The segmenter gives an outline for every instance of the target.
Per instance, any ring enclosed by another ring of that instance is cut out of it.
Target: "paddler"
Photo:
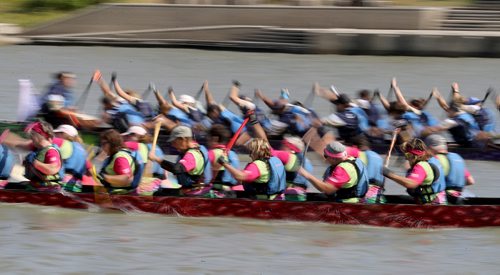
[[[24,161],[25,171],[25,176],[30,182],[26,189],[30,190],[59,192],[64,184],[62,181],[62,168],[63,164],[60,152],[56,145],[53,144],[53,139],[54,135],[52,127],[49,123],[42,121],[29,124],[25,129],[25,133],[29,136],[30,140],[28,141],[20,141],[11,145],[27,149],[32,150],[26,157]]]
[[[180,152],[176,162],[172,162],[159,157],[153,152],[149,152],[149,159],[160,164],[162,168],[172,173],[176,176],[179,183],[182,186],[179,195],[209,197],[211,196],[211,187],[209,183],[212,177],[212,173],[207,150],[205,147],[199,144],[194,140],[191,128],[181,125],[174,128],[170,133],[168,141],[174,148]]]
[[[214,124],[210,129],[208,133],[208,140],[207,138],[209,149],[208,156],[211,164],[213,177],[212,182],[213,185],[212,190],[215,196],[220,198],[225,197],[237,197],[233,189],[239,183],[232,174],[228,172],[225,168],[217,163],[217,161],[221,156],[226,157],[231,166],[240,169],[240,162],[237,154],[233,150],[227,151],[227,143],[230,141],[231,133],[228,128],[220,124]]]
[[[132,152],[136,152],[140,155],[143,160],[147,160],[149,152],[152,147],[151,141],[151,137],[148,132],[144,127],[140,126],[131,126],[127,131],[121,134],[124,140],[124,146]],[[165,172],[158,163],[154,163],[151,170],[153,178],[165,179]],[[155,150],[155,154],[161,158],[163,158],[164,154],[160,147],[158,145]]]
[[[284,167],[281,161],[277,158],[272,156],[271,151],[271,147],[267,140],[260,138],[254,138],[246,146],[250,153],[251,161],[245,168],[244,170],[240,170],[234,167],[227,161],[225,157],[219,157],[218,162],[220,164],[239,181],[243,182],[245,193],[251,198],[263,200],[284,200],[284,193],[286,186],[286,176]],[[256,123],[256,119],[254,117],[250,123]]]
[[[456,153],[448,152],[447,141],[443,136],[434,134],[427,137],[425,141],[434,157],[437,159],[443,168],[446,185],[446,193],[448,202],[454,204],[460,204],[463,190],[467,185],[472,185],[476,182],[467,168],[464,159]]]
[[[86,161],[87,157],[87,153],[83,147],[81,138],[79,137],[77,129],[70,125],[64,124],[54,129],[55,136],[53,139],[53,143],[59,147],[63,162],[64,176],[63,181],[65,184],[65,190],[76,192],[81,192],[81,184],[83,177],[87,169]]]
[[[302,175],[315,187],[320,191],[330,196],[338,202],[353,203],[364,202],[364,198],[368,188],[368,178],[366,173],[366,169],[360,159],[355,158],[348,156],[345,145],[337,141],[333,141],[326,146],[324,150],[324,158],[330,165],[326,170],[321,180],[317,178],[303,168],[300,168],[298,172]]]
[[[72,90],[76,83],[75,78],[76,80],[76,75],[70,72],[65,71],[55,74],[55,82],[50,86],[48,90],[42,98],[41,103],[42,106],[48,102],[50,95],[58,95],[63,97],[63,108],[70,108],[74,107],[75,102],[74,101],[74,93]]]
[[[395,173],[388,168],[384,166],[383,173],[384,176],[407,188],[407,192],[420,204],[447,204],[446,198],[444,176],[441,166],[438,161],[431,156],[425,143],[419,139],[415,138],[407,142],[406,142],[401,145],[401,149],[404,153],[406,159],[408,160],[411,167],[407,172],[406,177],[400,176]]]
[[[131,193],[135,191],[141,179],[144,166],[144,163],[140,155],[136,152],[129,151],[124,145],[122,137],[119,132],[114,129],[110,129],[101,134],[101,148],[108,156],[104,162],[98,177],[101,183],[108,189],[110,193],[121,194]]]

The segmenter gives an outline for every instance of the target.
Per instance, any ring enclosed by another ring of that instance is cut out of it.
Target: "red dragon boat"
[[[311,193],[309,197],[312,201],[302,202],[254,200],[244,198],[226,199],[216,199],[168,196],[151,196],[111,195],[100,193],[53,193],[31,192],[20,190],[0,190],[0,201],[8,203],[23,203],[79,209],[86,209],[97,206],[101,208],[127,212],[132,211],[140,211],[165,215],[177,215],[191,217],[229,217],[250,218],[268,220],[282,220],[354,225],[361,225],[403,228],[477,227],[500,226],[500,199],[494,198],[470,198],[465,200],[465,205],[421,205],[409,204],[408,196],[388,196],[388,204],[346,204],[327,201],[322,194]]]

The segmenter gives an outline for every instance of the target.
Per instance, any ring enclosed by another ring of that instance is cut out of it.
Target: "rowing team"
[[[208,149],[196,142],[191,128],[181,125],[174,127],[167,141],[180,152],[177,161],[172,162],[163,158],[159,149],[155,149],[155,144],[143,143],[148,135],[144,128],[133,126],[123,134],[113,129],[103,132],[100,137],[100,147],[106,158],[99,173],[95,173],[95,169],[90,162],[91,158],[79,143],[77,130],[69,125],[62,125],[53,130],[50,124],[43,121],[32,123],[25,128],[28,140],[7,132],[2,135],[2,166],[3,188],[10,188],[7,179],[11,172],[14,158],[7,146],[31,150],[24,162],[25,176],[29,181],[26,186],[29,190],[58,192],[62,189],[75,192],[81,191],[82,184],[103,185],[112,194],[170,194],[216,198],[235,197],[235,190],[242,190],[252,199],[306,201],[308,182],[337,202],[354,203],[360,202],[373,203],[384,203],[384,176],[404,186],[419,204],[447,204],[447,196],[455,202],[460,199],[464,186],[475,183],[461,157],[453,153],[448,153],[446,140],[442,137],[434,135],[428,137],[429,149],[421,139],[413,139],[403,144],[401,148],[410,166],[406,177],[400,176],[383,166],[382,157],[370,150],[366,137],[355,140],[359,147],[347,147],[335,140],[324,146],[323,156],[329,165],[321,179],[313,176],[311,162],[305,157],[306,147],[299,137],[285,136],[279,150],[271,148],[264,130],[256,118],[254,110],[248,109],[241,128],[247,125],[255,136],[246,144],[251,160],[241,171],[237,155],[230,149],[239,135],[231,136],[230,131],[222,125],[213,125],[209,132]],[[180,185],[177,190],[167,185],[166,172],[173,173]],[[157,166],[148,171],[154,176],[146,178],[144,170],[147,158]]]
[[[320,136],[328,135],[331,126],[335,128],[341,140],[348,141],[351,137],[364,135],[374,142],[384,142],[384,138],[397,126],[400,130],[398,142],[402,143],[416,137],[423,138],[429,135],[448,131],[456,143],[463,147],[471,147],[482,148],[486,146],[497,147],[493,141],[499,137],[495,132],[495,115],[484,104],[487,97],[492,93],[490,89],[483,100],[465,97],[460,94],[458,84],[453,82],[451,99],[448,103],[435,88],[427,99],[414,99],[408,102],[404,97],[396,79],[392,79],[390,92],[395,94],[396,101],[391,102],[377,91],[373,95],[365,90],[360,92],[360,99],[353,101],[345,94],[339,94],[333,85],[329,90],[316,84],[304,104],[291,101],[287,88],[282,90],[279,99],[275,100],[264,95],[262,91],[256,90],[254,99],[239,94],[239,83],[235,81],[227,97],[236,104],[244,114],[249,109],[254,110],[258,120],[267,135],[275,139],[285,134],[304,136],[310,128],[315,127]],[[169,103],[156,89],[151,87],[142,96],[131,90],[122,89],[114,73],[110,86],[105,82],[100,71],[96,71],[89,85],[93,82],[98,83],[104,95],[102,102],[103,111],[102,120],[124,133],[130,126],[143,126],[150,130],[159,120],[165,131],[169,132],[178,125],[184,125],[193,129],[195,136],[202,139],[213,124],[224,124],[234,135],[243,122],[243,118],[225,107],[228,103],[219,104],[215,101],[206,80],[196,96],[182,95],[177,98],[172,88],[168,90]],[[69,74],[61,74],[61,80],[53,86],[43,98],[40,116],[56,127],[62,124],[69,124],[83,128],[91,128],[101,122],[90,123],[76,115],[72,110],[73,102],[70,95],[68,78],[74,77]],[[336,106],[336,112],[321,119],[311,106],[314,95],[327,99]],[[448,118],[441,123],[428,112],[424,110],[429,101],[433,97],[437,99],[440,106],[447,112]],[[159,105],[158,115],[145,98],[150,90],[153,90]],[[394,123],[389,122],[373,101],[378,97]],[[258,107],[256,100],[262,100],[272,111],[273,118]],[[205,93],[206,107],[202,107],[197,100],[201,93]],[[496,101],[500,108],[500,95]]]

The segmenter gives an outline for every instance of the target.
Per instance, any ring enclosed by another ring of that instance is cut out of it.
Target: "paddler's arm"
[[[395,95],[396,95],[397,101],[404,105],[408,111],[410,111],[418,115],[422,114],[421,113],[421,111],[409,105],[403,95],[398,85],[397,84],[396,78],[393,78],[391,84],[392,88],[393,87]]]
[[[118,95],[119,96],[121,97],[131,104],[134,105],[138,99],[138,98],[131,96],[125,92],[124,91],[121,87],[116,79],[114,79],[113,83],[116,91]]]
[[[230,100],[234,102],[236,104],[234,105],[240,106],[240,107],[246,103],[246,101],[240,98],[239,95],[239,91],[240,83],[237,81],[233,81],[233,85],[231,86],[229,96]]]
[[[44,174],[49,175],[53,175],[58,173],[61,167],[61,163],[44,163],[38,160],[34,160],[33,165],[36,169]]]
[[[177,100],[172,87],[169,87],[168,93],[172,103],[174,107],[175,107],[185,112],[186,113],[190,112],[189,111],[187,107],[178,101]]]
[[[113,187],[129,187],[133,180],[133,175],[111,175],[103,174],[102,176],[104,180],[108,183]]]
[[[298,169],[298,173],[301,175],[312,184],[315,188],[324,193],[329,195],[334,193],[339,189],[334,186],[334,185],[324,182],[324,181],[317,178],[302,167]]]
[[[256,89],[255,92],[256,97],[262,100],[269,108],[273,108],[275,104],[274,103],[272,99],[264,95],[263,93],[260,89]]]
[[[109,86],[104,80],[102,76],[95,80],[97,82],[101,89],[105,97],[113,101],[116,101],[117,94],[116,96],[111,90]]]
[[[211,105],[217,105],[217,103],[214,98],[210,90],[209,89],[208,82],[206,79],[203,84],[203,90],[205,94],[205,96],[207,107]]]
[[[332,102],[333,101],[337,100],[338,98],[337,94],[331,90],[329,90],[320,86],[317,82],[315,83],[314,84],[314,93],[319,96],[328,100]]]
[[[393,172],[389,169],[385,167],[384,166],[383,175],[386,177],[401,185],[406,188],[411,189],[413,189],[419,186],[420,184],[411,179],[406,177],[400,176]]]
[[[218,163],[222,165],[237,181],[244,181],[248,178],[246,173],[243,171],[236,168],[232,166],[227,162],[223,162],[218,160]]]
[[[155,152],[150,152],[148,156],[150,160],[154,161],[160,164],[161,168],[170,172],[174,174],[175,175],[185,173],[186,171],[185,166],[178,162],[177,163],[171,162],[157,156],[156,156]]]

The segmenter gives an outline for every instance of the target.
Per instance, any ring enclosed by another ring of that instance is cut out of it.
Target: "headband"
[[[301,152],[301,150],[296,146],[285,139],[282,142],[282,144],[286,146],[290,149],[297,153]]]
[[[28,133],[31,131],[35,132],[39,134],[45,138],[48,139],[50,138],[48,133],[44,131],[41,123],[39,122],[35,122],[30,124],[25,128],[24,132]]]

